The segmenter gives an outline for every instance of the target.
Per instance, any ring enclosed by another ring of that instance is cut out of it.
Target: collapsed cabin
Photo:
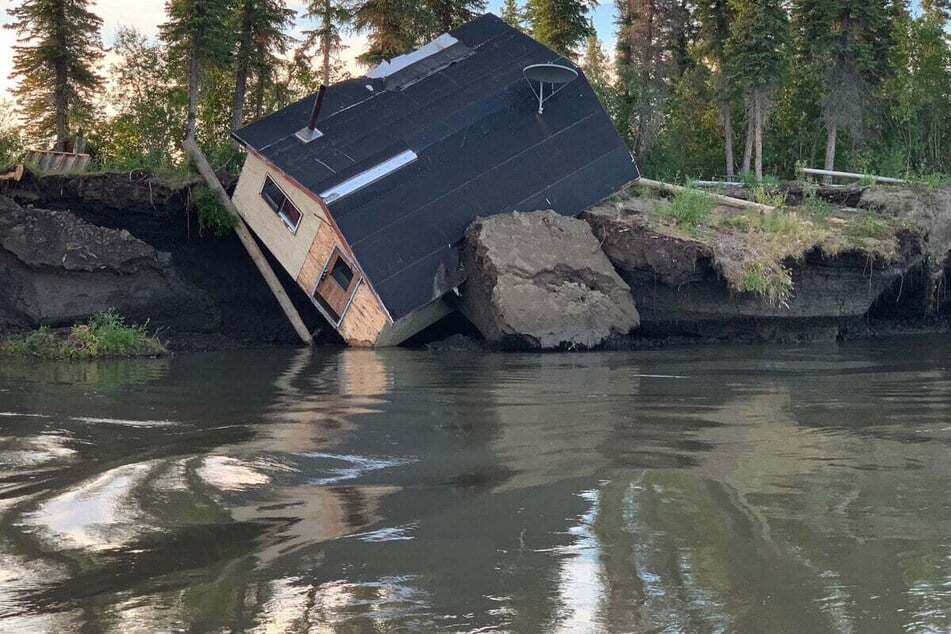
[[[630,154],[586,80],[572,63],[490,14],[443,35],[414,52],[385,62],[362,77],[342,82],[237,131],[233,137],[247,148],[248,156],[232,199],[243,218],[348,344],[358,346],[395,346],[451,312],[446,297],[466,279],[459,262],[459,247],[473,219],[507,212],[549,209],[571,216],[608,196],[638,175]]]

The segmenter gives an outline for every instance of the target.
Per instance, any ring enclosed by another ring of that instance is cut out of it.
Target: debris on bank
[[[490,343],[521,349],[591,349],[611,338],[627,335],[639,325],[639,317],[630,289],[617,273],[584,221],[546,211],[500,215],[478,220],[469,227],[463,251],[463,265],[468,277],[458,306]]]

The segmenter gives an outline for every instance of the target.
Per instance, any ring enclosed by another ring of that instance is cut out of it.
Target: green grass
[[[764,213],[758,210],[717,206],[716,201],[700,191],[692,190],[679,193],[671,200],[657,205],[640,205],[642,221],[654,231],[681,240],[693,240],[710,248],[714,255],[714,266],[734,292],[754,294],[773,306],[785,306],[795,292],[791,266],[811,250],[818,249],[830,257],[849,251],[855,251],[883,261],[894,261],[899,258],[898,235],[908,223],[900,219],[873,213],[842,212],[817,196],[818,187],[814,183],[804,186],[803,205],[787,207],[785,196],[768,194],[761,186],[755,196],[758,202],[777,207],[774,211]],[[619,207],[624,207],[624,200],[618,200]]]
[[[679,191],[669,202],[659,207],[658,212],[661,216],[670,220],[692,233],[701,227],[709,225],[712,219],[716,201],[701,190],[688,189]]]
[[[127,325],[122,317],[112,310],[99,312],[89,320],[88,324],[80,324],[68,329],[52,330],[45,326],[25,335],[0,340],[0,356],[27,357],[55,360],[63,359],[80,360],[142,356],[159,356],[168,352],[158,339],[148,334],[144,327]]]

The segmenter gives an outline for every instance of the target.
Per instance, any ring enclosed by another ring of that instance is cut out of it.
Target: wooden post
[[[735,198],[707,192],[701,192],[705,195],[726,206],[756,210],[762,213],[768,213],[776,211],[775,207]],[[691,190],[685,187],[643,178],[640,178],[636,184],[657,189],[673,192],[697,191],[699,190]]]
[[[307,345],[313,345],[313,338],[265,257],[243,220],[237,209],[220,182],[195,140],[189,137],[184,141],[183,146],[186,153],[193,161],[210,188],[217,194],[222,204],[235,221],[235,231],[300,338]]]

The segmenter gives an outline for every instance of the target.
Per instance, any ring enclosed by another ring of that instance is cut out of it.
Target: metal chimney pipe
[[[323,102],[326,89],[326,85],[321,84],[319,88],[307,129],[312,132],[315,130],[317,121]]]

